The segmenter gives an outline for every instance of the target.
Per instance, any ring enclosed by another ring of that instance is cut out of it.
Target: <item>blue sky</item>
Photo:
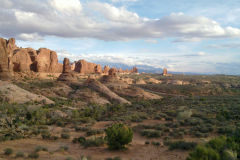
[[[170,71],[221,74],[240,74],[240,1],[236,0],[213,0],[209,1],[205,0],[198,1],[194,0],[106,0],[99,1],[95,0],[24,0],[20,1],[16,0],[0,0],[0,36],[5,38],[16,37],[18,46],[27,47],[31,47],[37,49],[41,47],[49,48],[58,52],[60,58],[69,57],[72,61],[84,58],[89,61],[95,62],[112,63],[122,63],[128,65],[146,65],[157,68],[167,67]]]

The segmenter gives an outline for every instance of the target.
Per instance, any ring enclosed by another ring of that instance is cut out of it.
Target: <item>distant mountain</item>
[[[130,70],[131,69],[134,67],[137,67],[140,74],[141,73],[143,72],[148,73],[162,73],[163,71],[163,69],[161,68],[156,68],[151,66],[145,65],[135,65],[133,66],[120,63],[114,63],[104,62],[94,61],[94,63],[99,64],[103,67],[106,65],[110,66],[111,67],[122,68],[123,70],[128,69]]]

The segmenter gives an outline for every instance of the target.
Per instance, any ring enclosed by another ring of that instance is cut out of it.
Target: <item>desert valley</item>
[[[186,160],[199,160],[219,160],[220,156],[228,160],[236,160],[239,156],[239,140],[232,137],[240,135],[237,130],[240,125],[240,77],[223,75],[193,75],[169,74],[165,68],[162,74],[139,73],[136,67],[130,70],[125,70],[103,66],[82,60],[71,62],[67,56],[61,64],[58,60],[57,52],[44,48],[37,50],[30,48],[22,48],[15,45],[15,39],[12,38],[8,40],[1,38],[0,43],[0,145],[0,160],[26,159],[53,160]],[[110,139],[110,135],[119,136],[115,139]],[[229,140],[235,147],[229,146]]]

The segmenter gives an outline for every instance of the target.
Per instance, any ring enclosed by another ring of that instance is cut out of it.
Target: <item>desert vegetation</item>
[[[137,96],[128,96],[134,92],[124,93],[124,87],[123,92],[111,83],[103,83],[108,87],[122,97],[132,103],[121,104],[111,100],[105,95],[88,88],[83,82],[70,84],[53,80],[46,80],[26,79],[11,82],[16,85],[32,93],[45,96],[55,103],[48,104],[43,101],[33,101],[21,104],[17,103],[8,103],[5,98],[1,98],[0,107],[0,149],[1,151],[0,158],[7,159],[58,159],[62,160],[69,159],[77,160],[82,159],[122,159],[126,160],[135,159],[156,159],[165,160],[169,159],[190,160],[205,160],[207,156],[209,160],[234,160],[240,158],[239,149],[240,105],[240,78],[236,76],[225,76],[221,75],[209,76],[199,76],[175,75],[171,77],[165,77],[155,74],[142,74],[138,75],[122,75],[121,78],[130,78],[135,80],[141,79],[147,82],[150,77],[162,82],[160,83],[132,84],[127,87],[136,87],[148,92],[162,97],[158,99],[147,99]],[[94,91],[94,95],[105,98],[111,103],[104,104],[90,101],[91,96],[76,96],[83,90],[89,95],[91,95]],[[190,82],[189,83],[180,85],[172,82],[177,80]],[[1,91],[1,95],[6,94]]]

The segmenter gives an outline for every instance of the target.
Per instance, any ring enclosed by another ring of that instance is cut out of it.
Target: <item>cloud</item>
[[[196,54],[200,56],[204,56],[208,53],[204,52],[201,51]]]
[[[236,42],[232,43],[220,44],[212,44],[207,46],[207,47],[221,49],[233,49],[234,48],[235,49],[240,48],[240,43]]]
[[[122,2],[137,2],[139,0],[110,0],[115,3]]]
[[[159,42],[155,39],[146,39],[148,40],[144,40],[149,43],[157,44]]]
[[[223,27],[217,22],[206,17],[195,17],[183,14],[184,13],[173,13],[168,16],[156,19],[151,19],[140,16],[124,7],[116,7],[111,4],[99,2],[88,2],[82,3],[78,0],[41,0],[24,0],[20,1],[16,0],[0,0],[0,6],[2,7],[0,11],[0,35],[7,37],[15,37],[27,40],[26,35],[38,35],[38,37],[51,36],[74,38],[81,38],[85,37],[98,39],[108,41],[125,41],[138,39],[175,38],[175,42],[196,41],[207,39],[229,38],[240,37],[240,29],[231,27],[232,26]]]
[[[40,41],[44,40],[43,37],[39,36],[38,33],[29,34],[21,33],[23,34],[19,34],[16,38],[24,41]]]

